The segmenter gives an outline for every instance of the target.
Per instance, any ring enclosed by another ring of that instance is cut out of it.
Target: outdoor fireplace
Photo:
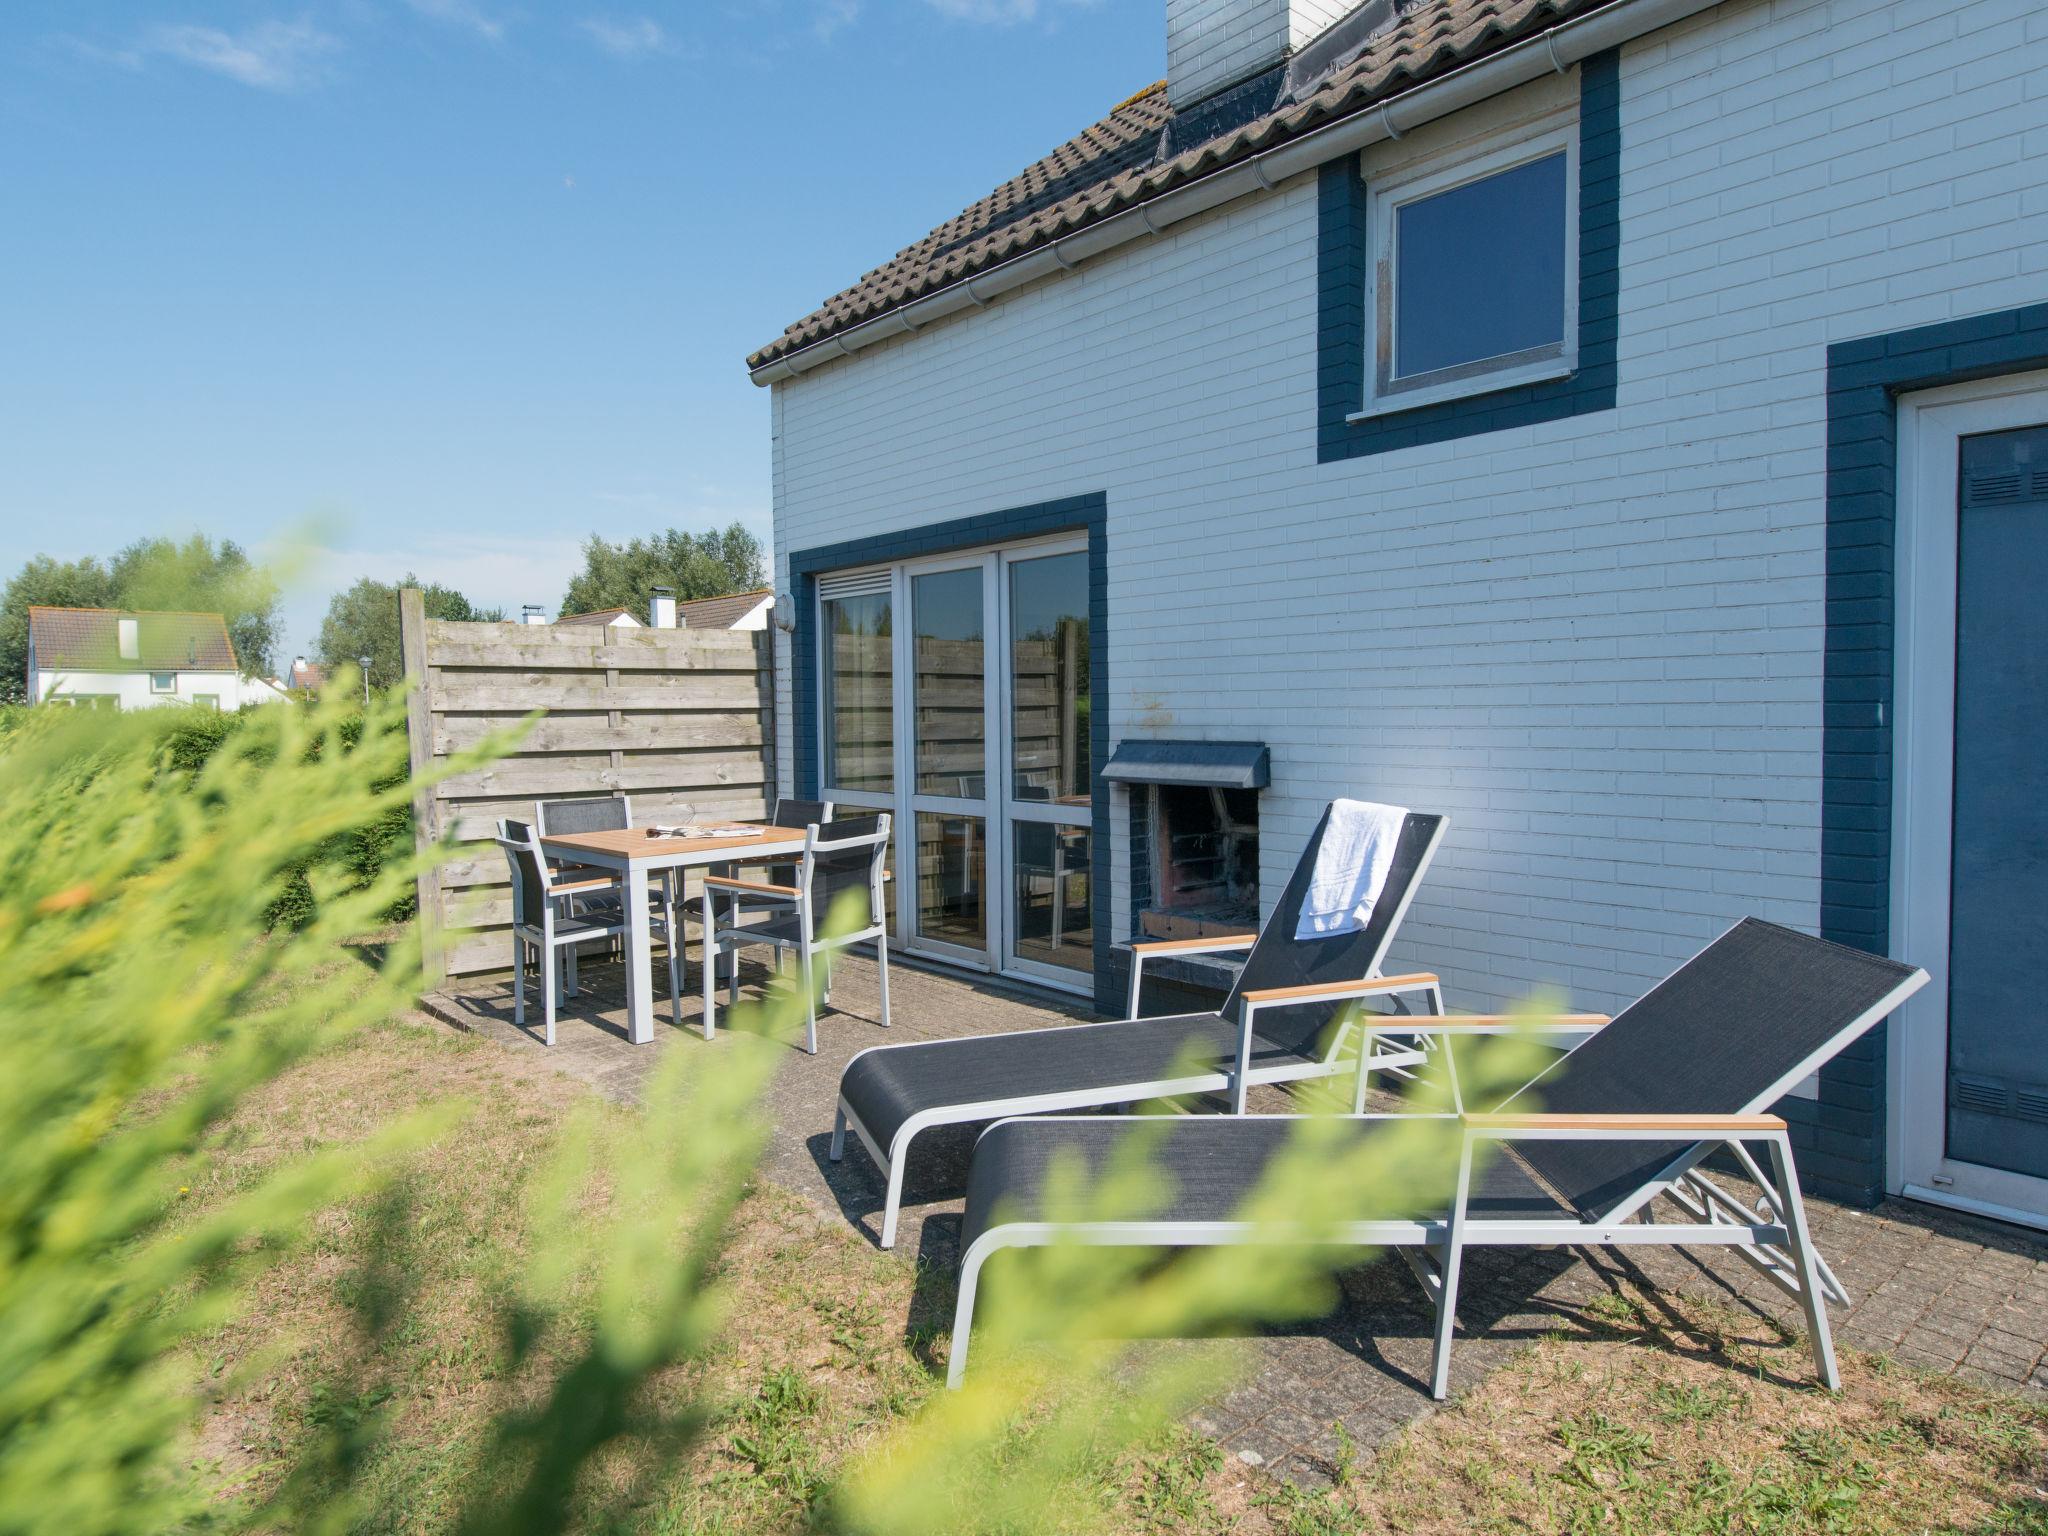
[[[1105,779],[1128,786],[1130,797],[1131,932],[1134,939],[1193,939],[1255,931],[1259,921],[1259,792],[1270,779],[1267,747],[1256,742],[1126,741],[1118,746],[1104,770]],[[1161,957],[1146,973],[1200,989],[1228,988],[1240,955]]]
[[[1251,789],[1161,783],[1149,788],[1149,807],[1150,901],[1137,911],[1136,931],[1140,938],[1182,939],[1236,933],[1257,927],[1258,918],[1258,791]]]

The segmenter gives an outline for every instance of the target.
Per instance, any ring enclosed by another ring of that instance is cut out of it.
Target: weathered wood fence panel
[[[419,887],[422,922],[447,931],[446,970],[453,975],[508,967],[510,903],[505,859],[491,841],[498,818],[533,819],[535,799],[630,796],[635,824],[691,818],[759,818],[772,798],[770,633],[453,622],[426,619],[418,591],[401,593],[402,640],[408,671],[422,680],[408,719],[416,774],[541,708],[546,711],[515,753],[482,769],[451,777],[415,799],[416,834],[423,844],[450,834],[466,846]]]

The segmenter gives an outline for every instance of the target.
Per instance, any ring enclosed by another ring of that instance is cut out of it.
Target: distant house
[[[231,710],[287,697],[273,682],[243,676],[223,617],[216,613],[129,612],[106,609],[30,607],[26,680],[29,702],[131,709],[167,704],[193,704]]]
[[[285,678],[275,684],[296,695],[316,695],[326,686],[327,676],[324,666],[314,663],[302,656],[295,658]]]
[[[773,606],[773,590],[764,588],[754,591],[684,602],[679,605],[684,627],[692,629],[761,630],[767,627],[769,614]]]
[[[625,607],[615,607],[588,613],[562,616],[553,621],[560,625],[633,628],[643,627],[640,621]]]

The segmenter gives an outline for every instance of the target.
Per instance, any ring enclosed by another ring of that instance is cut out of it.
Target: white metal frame
[[[831,783],[830,721],[826,711],[830,659],[825,604],[835,599],[822,580],[814,596],[819,653],[814,708],[819,725],[821,796],[848,810],[890,812],[894,818],[896,865],[906,876],[896,881],[896,930],[902,950],[966,969],[999,972],[1083,996],[1092,993],[1092,975],[1020,959],[1015,953],[1010,910],[1014,821],[1040,821],[1092,830],[1092,811],[1017,800],[1011,788],[1011,682],[1007,663],[1010,608],[1008,572],[1017,562],[1088,550],[1087,534],[1064,534],[952,552],[872,568],[871,574],[888,578],[892,612],[893,789],[886,794]],[[918,576],[978,568],[983,572],[985,758],[982,796],[943,796],[917,790],[915,777],[914,582]],[[918,933],[916,861],[919,814],[950,814],[978,819],[985,842],[984,943],[978,950]],[[857,568],[834,577],[864,574]]]
[[[1928,972],[1919,969],[1731,1116],[1464,1115],[1455,1193],[1444,1217],[1351,1223],[1336,1232],[1304,1229],[1299,1241],[1401,1249],[1436,1308],[1431,1389],[1438,1400],[1446,1396],[1462,1251],[1469,1246],[1726,1245],[1801,1302],[1819,1374],[1830,1391],[1840,1387],[1824,1303],[1847,1304],[1846,1293],[1813,1247],[1784,1122],[1763,1113],[1785,1091],[1927,985]],[[1468,1216],[1473,1151],[1480,1140],[1686,1140],[1688,1131],[1699,1135],[1673,1163],[1591,1221],[1502,1221]],[[990,1227],[963,1254],[947,1382],[957,1388],[964,1374],[979,1272],[1000,1248],[1074,1242],[1114,1246],[1199,1246],[1288,1239],[1243,1221],[1179,1223],[1158,1220],[1077,1224],[1022,1222]],[[1541,1022],[1494,1015],[1471,1019],[1374,1016],[1365,1020],[1368,1048],[1379,1033],[1408,1037],[1536,1028],[1583,1035],[1599,1025],[1586,1015]],[[1764,1192],[1753,1211],[1701,1174],[1698,1164],[1717,1147],[1727,1147]],[[1659,1222],[1649,1208],[1660,1194],[1669,1197],[1690,1220],[1682,1223]],[[1363,1078],[1376,1066],[1372,1050],[1361,1049],[1355,1103],[1364,1100]],[[1765,1142],[1773,1171],[1767,1178],[1744,1143]],[[1396,1115],[1353,1115],[1360,1121],[1396,1119]],[[1454,1053],[1444,1049],[1443,1056],[1455,1079]]]
[[[891,817],[882,812],[874,834],[833,839],[829,825],[808,827],[798,865],[798,885],[792,888],[707,874],[702,883],[702,931],[704,944],[702,1032],[709,1041],[715,1033],[717,956],[729,955],[729,1003],[738,1001],[738,949],[762,943],[775,947],[778,974],[785,949],[796,952],[807,1013],[807,1052],[817,1054],[817,1009],[820,997],[813,981],[814,957],[824,965],[824,1000],[829,1004],[831,952],[859,943],[872,942],[879,972],[881,1025],[890,1028],[888,949],[884,904],[883,853],[891,838]],[[817,912],[813,894],[817,857],[862,847],[875,849],[868,876],[871,924],[847,933],[821,936],[816,925],[829,914]],[[792,941],[740,923],[741,904],[783,909],[797,918],[799,935]],[[715,908],[718,896],[726,897],[726,919],[720,922]]]
[[[1243,1113],[1249,1087],[1327,1077],[1344,1070],[1354,1019],[1346,1017],[1332,1034],[1324,1056],[1313,1062],[1258,1068],[1249,1065],[1257,1008],[1280,1005],[1246,1001],[1240,1023],[1235,1061],[1231,1070],[1193,1073],[1179,1077],[937,1106],[912,1114],[896,1132],[886,1153],[841,1094],[829,1156],[835,1162],[843,1159],[846,1129],[852,1129],[886,1179],[880,1247],[893,1248],[899,1220],[908,1149],[918,1134],[937,1126],[1229,1091],[1233,1113]],[[1284,1005],[1420,995],[1427,998],[1432,1013],[1440,1015],[1444,1008],[1440,979],[1430,972],[1387,978],[1380,974],[1387,952],[1450,824],[1446,815],[1423,851],[1364,978],[1330,985],[1313,996],[1292,995]],[[1356,1108],[1361,1109],[1371,1071],[1402,1070],[1427,1060],[1424,1049],[1381,1050],[1368,1039],[1358,1049],[1374,1051],[1358,1076]],[[1129,1019],[1062,1027],[1060,1033],[1073,1040],[1092,1030],[1113,1029],[1137,1019],[1139,955],[1134,955]],[[946,1040],[871,1047],[867,1050],[973,1045],[986,1036],[963,1036]],[[1387,1015],[1388,1028],[1366,1032],[1399,1034],[1402,1015]],[[861,1051],[848,1061],[847,1071],[868,1051]],[[1244,942],[1217,940],[1219,949]],[[1269,912],[1261,931],[1276,919]]]
[[[2036,371],[1901,396],[1898,407],[1897,559],[1891,886],[1892,953],[1925,965],[1936,983],[1899,1015],[1888,1054],[1887,1188],[1895,1193],[2026,1225],[2048,1228],[2048,1180],[1948,1159],[1945,1148],[1948,1071],[1947,1016],[1953,787],[1958,458],[1961,437],[2048,423],[2048,371]]]
[[[1508,126],[1479,142],[1456,145],[1371,181],[1367,214],[1371,295],[1365,307],[1366,397],[1353,420],[1569,375],[1577,366],[1578,332],[1579,117],[1575,106],[1530,124]],[[1399,209],[1562,152],[1565,158],[1563,333],[1560,342],[1402,379],[1393,372],[1398,353],[1396,323],[1399,276],[1396,231]]]

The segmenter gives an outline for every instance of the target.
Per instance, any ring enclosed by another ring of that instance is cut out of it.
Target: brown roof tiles
[[[29,610],[30,638],[36,667],[51,670],[121,672],[161,670],[236,671],[239,665],[223,617],[217,613],[144,612],[33,606]],[[137,620],[137,656],[124,658],[120,653],[119,619]]]
[[[1155,164],[1174,114],[1163,82],[1138,93],[1096,123],[793,324],[746,360],[755,369],[1197,178],[1348,116],[1561,20],[1595,8],[1603,0],[1420,0],[1302,96],[1227,132]]]

